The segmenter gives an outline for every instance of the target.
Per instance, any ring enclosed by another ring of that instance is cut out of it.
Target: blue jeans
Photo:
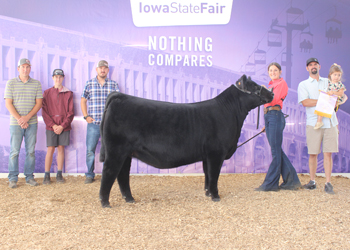
[[[86,156],[86,163],[88,172],[85,173],[86,177],[94,178],[95,176],[94,170],[95,160],[95,152],[100,136],[100,126],[92,123],[88,123],[87,126],[86,146],[87,147]]]
[[[279,187],[279,183],[280,175],[282,175],[283,182],[280,187],[287,188],[294,188],[301,186],[301,184],[296,172],[290,161],[282,149],[283,133],[285,126],[285,119],[283,114],[281,111],[273,110],[264,115],[265,122],[265,126],[267,138],[271,147],[272,161],[270,165],[264,181],[261,188],[267,191],[272,190],[277,190]]]
[[[35,179],[33,174],[35,169],[35,147],[37,136],[37,124],[30,124],[27,129],[23,129],[18,125],[10,125],[10,133],[11,137],[10,141],[10,145],[9,166],[8,164],[9,172],[9,176],[8,174],[9,181],[13,181],[18,182],[19,169],[18,160],[21,146],[24,136],[26,155],[24,169],[24,174],[27,182],[30,179]]]

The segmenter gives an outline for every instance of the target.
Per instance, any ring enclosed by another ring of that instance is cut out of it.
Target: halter
[[[254,94],[260,97],[261,95],[262,85],[260,85],[260,89],[253,92],[249,91],[245,89],[240,89],[239,86],[238,88],[236,84],[234,84],[235,87],[242,92],[249,94]]]
[[[258,107],[257,123],[257,130],[259,128],[260,116],[260,104]],[[260,89],[259,92],[257,91],[253,94],[255,94],[260,97],[261,95],[262,85],[260,85]],[[259,93],[256,93],[257,92]]]
[[[261,91],[263,87],[261,86],[263,85],[260,85],[260,89],[253,92],[249,91],[245,89],[241,89],[234,84],[235,87],[239,90],[245,93],[250,94],[254,94],[258,96],[259,97],[261,97]],[[258,107],[257,127],[257,129],[259,128],[260,116],[260,104]],[[261,98],[260,99],[261,101]]]

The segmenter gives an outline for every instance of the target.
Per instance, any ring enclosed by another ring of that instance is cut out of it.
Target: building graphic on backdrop
[[[277,17],[272,20],[270,27],[263,39],[267,39],[267,44],[268,50],[275,49],[280,49],[274,60],[280,62],[281,67],[284,67],[283,71],[286,72],[285,79],[289,86],[297,90],[297,83],[292,84],[292,78],[293,52],[292,54],[293,48],[292,47],[294,39],[299,39],[299,52],[310,53],[313,48],[313,35],[311,31],[311,26],[309,22],[304,19],[304,11],[298,8],[291,7],[286,10],[285,15],[286,21],[284,22]],[[255,75],[258,71],[262,69],[265,71],[266,67],[259,69],[256,68],[261,65],[266,66],[266,51],[260,48],[259,44],[263,41],[261,39],[257,47],[249,56],[243,71],[243,65],[241,66],[241,70],[250,75]],[[334,16],[326,21],[325,39],[327,39],[328,43],[337,43],[342,37],[342,31],[341,24],[343,23],[336,18],[337,12],[335,7],[335,12]],[[259,77],[262,79],[266,79],[267,75],[263,74]],[[283,44],[283,40],[285,40],[285,44]]]
[[[64,84],[74,92],[75,118],[72,125],[71,138],[71,143],[66,149],[65,167],[64,171],[70,173],[82,173],[86,172],[85,157],[85,151],[86,123],[82,118],[80,107],[80,97],[86,81],[96,76],[96,62],[102,59],[108,60],[110,66],[109,77],[118,82],[122,92],[143,98],[179,103],[199,102],[215,97],[241,76],[241,72],[235,72],[214,66],[209,68],[149,66],[147,62],[148,51],[101,39],[81,33],[0,16],[0,44],[1,48],[0,75],[0,93],[3,97],[6,82],[17,75],[17,63],[20,58],[26,57],[31,61],[32,65],[31,77],[41,81],[43,90],[53,86],[51,75],[55,68],[60,68],[64,70],[65,76]],[[284,135],[283,148],[298,172],[308,172],[308,159],[305,134],[305,124],[306,120],[305,109],[297,103],[297,93],[291,89],[284,105],[284,110],[289,116]],[[253,140],[238,148],[234,156],[224,162],[222,172],[227,173],[265,173],[271,161],[270,149],[265,134],[261,134]],[[342,111],[338,111],[340,136],[340,152],[334,155],[334,172],[350,172],[350,115]],[[202,173],[202,164],[198,163],[165,170],[156,169],[140,161],[133,159],[131,173]],[[45,127],[39,111],[38,139],[36,149],[36,172],[44,172],[44,163],[46,150]],[[242,143],[259,132],[256,119],[258,108],[250,112],[245,121],[238,144]],[[9,133],[4,133],[0,140],[0,172],[6,173],[9,153]],[[3,98],[0,103],[0,113],[1,129],[6,132],[9,122],[9,115]],[[102,165],[96,156],[95,169],[97,173],[102,172]],[[20,171],[23,171],[24,150],[20,152]],[[319,172],[322,168],[323,160],[321,155],[318,166]],[[259,79],[254,79],[260,84],[267,84]],[[100,143],[97,149],[99,153]],[[262,121],[260,127],[264,125]]]

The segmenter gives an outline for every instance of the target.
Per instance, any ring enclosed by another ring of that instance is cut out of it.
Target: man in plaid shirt
[[[108,94],[115,91],[119,91],[118,84],[114,81],[107,78],[109,71],[108,61],[102,60],[98,62],[96,69],[98,75],[94,78],[86,82],[81,98],[81,107],[84,118],[88,124],[87,125],[86,148],[87,146],[86,158],[86,162],[88,171],[89,172],[85,173],[86,177],[85,184],[89,184],[93,182],[95,175],[94,171],[95,159],[95,153],[96,147],[100,137],[100,125],[102,118],[104,110],[105,104]]]

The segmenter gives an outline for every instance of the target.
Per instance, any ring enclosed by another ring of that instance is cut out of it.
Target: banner
[[[296,91],[299,83],[310,76],[305,69],[307,58],[317,57],[321,65],[320,75],[326,77],[333,62],[343,66],[344,73],[350,72],[349,56],[350,52],[350,6],[347,1],[329,0],[325,1],[305,0],[205,0],[100,0],[70,1],[26,0],[24,5],[21,0],[1,1],[0,16],[0,124],[0,173],[7,173],[10,149],[9,114],[3,98],[7,81],[18,76],[17,63],[20,58],[28,58],[32,64],[30,76],[41,82],[43,91],[53,86],[52,71],[58,68],[64,70],[65,76],[63,84],[74,93],[74,110],[75,116],[72,126],[70,145],[65,148],[64,172],[69,173],[86,173],[86,122],[83,118],[80,103],[82,92],[86,82],[96,76],[96,63],[100,60],[109,61],[109,78],[117,82],[122,93],[163,102],[184,103],[199,102],[214,98],[244,74],[248,75],[259,84],[267,85],[270,80],[266,67],[272,62],[278,62],[282,67],[282,76],[290,87],[282,111],[288,115],[283,140],[283,150],[299,173],[309,172],[305,131],[306,125],[305,108],[298,104]],[[265,173],[272,160],[268,141],[264,132],[239,148],[231,158],[224,161],[221,173]],[[347,126],[350,122],[350,102],[345,102],[337,113],[339,124],[339,153],[333,155],[333,172],[350,172],[350,136]],[[151,174],[203,173],[202,163],[198,162],[173,169],[157,169],[133,158],[130,173]],[[44,172],[46,148],[45,125],[39,111],[36,151],[36,172]],[[257,134],[264,125],[262,119],[257,130],[257,108],[248,114],[241,132],[238,145]],[[95,172],[100,174],[104,165],[98,161],[101,144],[96,147]],[[25,153],[23,142],[19,157],[20,172],[23,172]],[[323,171],[322,155],[320,157],[316,171]],[[56,153],[51,171],[57,171]]]
[[[328,95],[326,92],[320,91],[320,94],[317,102],[315,111],[314,113],[320,116],[324,117],[331,118],[334,112],[335,107],[337,102],[338,96],[334,95]]]

